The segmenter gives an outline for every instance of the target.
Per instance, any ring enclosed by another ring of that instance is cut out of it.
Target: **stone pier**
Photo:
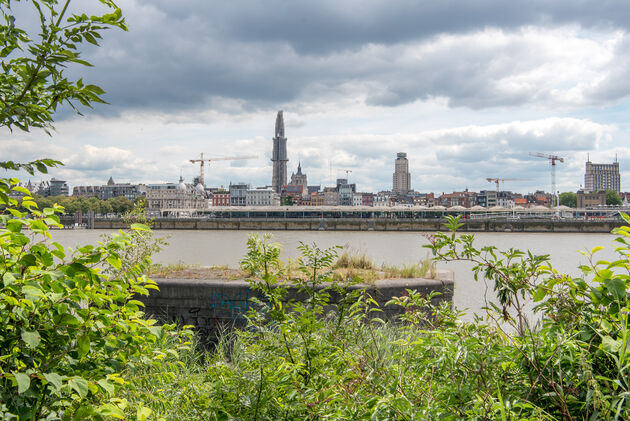
[[[152,290],[150,295],[137,298],[145,303],[145,313],[163,322],[174,323],[181,325],[192,325],[204,340],[213,341],[221,330],[245,325],[245,315],[252,305],[252,298],[264,299],[260,293],[251,289],[246,281],[234,281],[211,279],[204,280],[194,279],[155,279],[160,289],[159,291]],[[401,307],[385,306],[385,303],[394,297],[406,295],[407,289],[418,290],[423,296],[435,291],[441,294],[433,300],[435,304],[444,301],[452,301],[454,288],[453,271],[438,271],[438,279],[395,279],[379,280],[371,284],[360,284],[348,286],[347,290],[365,289],[375,300],[383,311],[378,313],[378,317],[392,319],[403,311]],[[305,294],[299,292],[296,286],[288,286],[287,301],[298,301],[305,299]],[[330,305],[338,304],[341,297],[335,293],[331,293]]]

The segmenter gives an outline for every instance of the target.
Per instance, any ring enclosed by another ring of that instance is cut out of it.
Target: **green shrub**
[[[18,179],[0,179],[0,202],[6,207],[0,219],[4,228],[0,229],[0,339],[0,417],[8,419],[81,419],[100,416],[124,416],[123,406],[116,398],[117,391],[125,384],[124,371],[134,365],[150,364],[168,356],[163,344],[173,335],[176,346],[169,345],[170,352],[186,346],[186,333],[176,332],[170,325],[158,326],[154,320],[145,319],[141,309],[142,303],[132,298],[137,294],[146,294],[157,286],[143,274],[150,262],[147,254],[135,254],[130,249],[146,240],[150,228],[141,224],[132,225],[130,233],[120,232],[96,246],[86,245],[72,251],[51,240],[50,227],[60,227],[57,214],[63,210],[58,205],[40,210],[24,188],[18,187]],[[10,192],[24,194],[21,200],[9,197]],[[46,167],[51,162],[37,161]]]
[[[302,245],[298,268],[304,273],[300,284],[308,299],[304,302],[287,302],[279,245],[252,237],[248,242],[248,253],[241,264],[252,273],[252,286],[262,292],[264,297],[248,315],[248,327],[226,335],[214,351],[190,357],[188,365],[152,366],[138,372],[124,392],[130,406],[147,405],[157,417],[188,419],[242,419],[265,420],[337,419],[410,420],[414,419],[531,420],[629,420],[630,336],[628,328],[630,267],[630,227],[616,229],[618,261],[596,261],[597,247],[587,254],[591,263],[582,267],[583,277],[573,278],[558,273],[549,265],[549,257],[511,249],[503,252],[493,247],[475,248],[473,235],[456,235],[459,219],[449,218],[450,233],[436,233],[428,246],[440,261],[466,260],[474,262],[473,277],[491,281],[499,300],[488,305],[486,315],[465,323],[450,302],[433,306],[431,297],[412,290],[390,301],[384,310],[364,291],[344,295],[339,307],[330,306],[330,294],[345,294],[344,289],[330,281],[336,250]],[[378,317],[391,306],[402,308],[403,313],[394,324]]]

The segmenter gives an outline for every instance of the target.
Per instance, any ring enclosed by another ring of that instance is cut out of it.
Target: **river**
[[[283,258],[296,258],[299,254],[297,247],[300,242],[315,243],[320,247],[345,246],[359,253],[366,253],[376,264],[399,265],[413,263],[427,256],[429,251],[421,246],[429,243],[425,234],[406,232],[379,232],[278,231],[271,232],[273,241],[283,245]],[[589,250],[596,246],[605,246],[604,250],[597,254],[599,259],[614,259],[614,236],[610,234],[558,233],[483,233],[475,234],[477,246],[494,245],[503,250],[513,247],[523,250],[530,250],[536,254],[550,254],[553,266],[561,272],[576,276],[580,274],[578,265],[587,263],[587,259],[578,251]],[[155,235],[167,238],[168,246],[155,256],[154,262],[165,264],[181,262],[188,264],[238,266],[239,259],[246,253],[246,242],[250,231],[158,230]],[[455,279],[454,304],[469,314],[481,311],[486,299],[492,299],[491,285],[486,286],[484,281],[474,282],[471,270],[471,265],[467,263],[438,263],[438,268],[454,270]],[[103,235],[116,231],[108,230],[65,230],[53,231],[54,239],[65,246],[73,246],[97,242]]]

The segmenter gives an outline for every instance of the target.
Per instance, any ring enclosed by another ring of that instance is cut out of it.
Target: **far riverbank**
[[[153,223],[153,228],[157,230],[234,230],[257,231],[338,231],[420,232],[447,231],[445,218],[412,219],[382,218],[306,218],[156,218]],[[623,225],[623,221],[618,218],[586,219],[538,218],[513,218],[507,217],[480,219],[462,219],[461,232],[508,232],[531,233],[609,233],[612,229]],[[118,229],[126,227],[122,218],[96,218],[89,222],[88,228],[101,229]],[[71,226],[75,222],[72,217],[61,218],[64,225]]]

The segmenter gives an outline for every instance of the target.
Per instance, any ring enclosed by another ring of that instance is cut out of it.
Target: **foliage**
[[[377,420],[410,419],[546,420],[629,419],[630,335],[628,330],[630,227],[616,229],[619,259],[615,261],[598,261],[593,257],[600,247],[587,254],[591,263],[582,267],[583,278],[573,278],[557,273],[549,264],[549,258],[515,250],[500,251],[490,246],[477,249],[472,236],[455,234],[460,220],[449,217],[450,233],[437,233],[429,246],[439,260],[472,260],[476,279],[491,281],[499,300],[487,308],[487,317],[465,323],[449,302],[434,304],[435,296],[412,291],[387,303],[404,310],[397,324],[381,320],[382,309],[364,291],[350,296],[344,308],[333,308],[321,289],[329,285],[327,262],[314,276],[325,283],[304,284],[307,297],[320,296],[306,304],[288,302],[281,291],[283,284],[278,245],[250,238],[244,265],[260,275],[267,275],[267,281],[252,281],[269,294],[258,310],[250,312],[248,328],[226,335],[215,350],[193,360],[194,366],[176,366],[168,375],[155,366],[143,379],[134,379],[127,398],[131,405],[145,404],[161,417],[189,419],[369,419]],[[304,245],[304,267],[312,275],[314,256],[322,263],[322,250]]]
[[[159,364],[165,368],[177,363],[179,351],[187,351],[190,330],[175,331],[172,325],[157,325],[155,320],[145,318],[137,297],[158,287],[143,274],[150,263],[151,242],[148,225],[133,223],[129,232],[119,232],[95,246],[85,245],[74,250],[65,248],[53,240],[50,228],[60,227],[58,214],[64,211],[63,207],[55,203],[39,206],[17,178],[0,178],[0,375],[0,418],[7,420],[125,418],[133,414],[139,420],[145,420],[153,412],[142,405],[133,408],[117,396],[133,368]],[[13,8],[21,4],[8,0],[0,0],[3,21],[0,25],[0,55],[3,71],[0,75],[0,126],[28,131],[31,127],[50,128],[58,105],[65,103],[74,108],[74,100],[86,106],[101,101],[102,89],[79,80],[73,81],[66,78],[63,72],[72,63],[90,65],[81,59],[77,47],[83,40],[96,45],[102,31],[111,27],[126,29],[120,11],[111,0],[99,0],[111,13],[89,17],[85,14],[66,17],[70,1],[66,0],[61,7],[56,0],[30,0],[40,20],[40,37],[33,37],[18,26]],[[62,164],[56,160],[42,159],[25,164],[8,161],[0,162],[0,167],[6,170],[24,170],[31,175]]]
[[[281,199],[281,206],[292,206],[294,205],[294,201],[293,197],[289,196],[282,196]]]
[[[468,235],[454,236],[459,224],[458,218],[449,218],[450,235],[438,233],[430,246],[436,255],[442,260],[468,260],[473,262],[475,279],[481,275],[486,279],[493,280],[499,303],[490,305],[488,314],[496,323],[497,328],[504,333],[513,354],[513,361],[522,372],[521,385],[528,392],[516,400],[521,408],[517,414],[528,413],[522,405],[536,407],[560,419],[628,419],[630,415],[630,391],[629,386],[630,352],[628,328],[630,269],[630,227],[623,227],[612,231],[617,237],[619,259],[611,262],[594,260],[593,255],[603,247],[597,247],[586,254],[591,263],[581,267],[584,278],[574,278],[559,274],[549,265],[549,256],[538,256],[512,249],[501,253],[492,246],[476,249],[473,245],[473,237]],[[527,303],[537,303],[534,309],[541,321],[537,326],[527,319]],[[628,216],[623,215],[625,222],[630,223]],[[509,334],[511,328],[517,333]]]
[[[52,127],[53,115],[60,104],[67,104],[79,113],[76,107],[78,103],[88,107],[92,103],[105,102],[100,96],[105,92],[97,86],[84,83],[82,79],[74,80],[68,79],[64,71],[73,64],[91,66],[81,56],[77,46],[84,42],[97,45],[103,31],[109,28],[127,29],[120,10],[112,0],[98,0],[110,13],[89,16],[84,13],[68,15],[69,0],[64,1],[61,5],[57,0],[29,0],[39,21],[40,34],[30,34],[24,29],[26,22],[22,23],[17,19],[25,14],[16,13],[15,8],[19,8],[20,4],[9,0],[0,0],[0,12],[2,16],[0,27],[0,57],[3,71],[0,75],[0,126],[5,126],[10,129],[14,127],[27,131],[32,127],[38,127],[47,130]]]
[[[19,186],[19,179],[0,179],[0,199],[6,207],[0,218],[4,228],[0,229],[0,350],[0,416],[7,419],[18,416],[20,420],[39,419],[83,418],[98,416],[122,416],[123,412],[115,394],[125,382],[123,370],[135,365],[151,364],[154,358],[166,359],[166,347],[172,352],[186,346],[187,331],[177,332],[170,325],[158,326],[154,320],[145,319],[141,311],[142,303],[133,298],[138,294],[146,294],[157,286],[142,274],[150,262],[146,255],[134,260],[127,259],[131,248],[140,245],[150,229],[144,224],[133,224],[129,233],[120,232],[96,246],[87,245],[74,250],[67,249],[51,239],[50,227],[59,227],[58,213],[64,210],[58,205],[40,210],[26,190]],[[25,194],[20,201],[8,196],[12,191]],[[47,165],[47,161],[38,161],[33,166]]]
[[[564,192],[559,194],[559,204],[565,206],[573,208],[577,208],[577,194],[573,192]]]
[[[42,197],[37,195],[32,198],[38,205],[39,208],[49,207],[56,203],[63,207],[66,214],[75,214],[78,210],[85,214],[89,211],[93,211],[97,214],[105,215],[111,213],[122,215],[127,213],[133,210],[135,205],[143,201],[138,199],[135,203],[128,198],[123,196],[112,198],[105,200],[101,200],[95,197],[86,198],[84,197],[64,196]]]
[[[613,190],[610,190],[606,191],[606,205],[620,206],[622,205],[622,201],[617,192]]]

